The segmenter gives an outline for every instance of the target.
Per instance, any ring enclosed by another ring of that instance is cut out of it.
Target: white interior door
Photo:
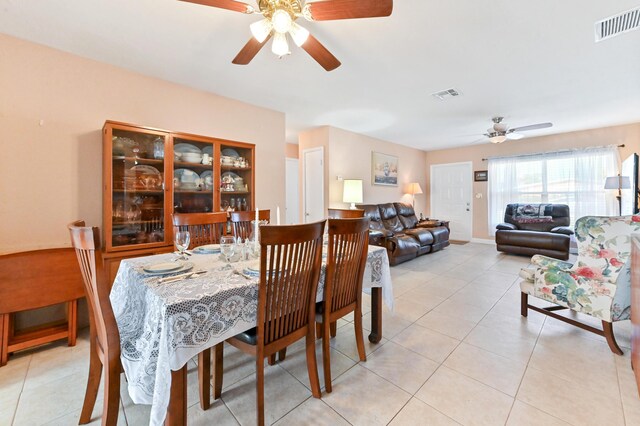
[[[286,158],[285,180],[286,180],[286,208],[285,216],[286,224],[296,224],[300,223],[299,214],[299,175],[298,171],[299,165],[299,159]]]
[[[431,215],[434,219],[450,220],[450,240],[470,241],[472,237],[472,222],[473,218],[472,209],[472,166],[471,162],[459,163],[431,165],[430,193],[431,197]]]
[[[303,151],[303,199],[304,223],[319,221],[325,218],[324,209],[324,177],[323,154],[323,148],[319,147]]]

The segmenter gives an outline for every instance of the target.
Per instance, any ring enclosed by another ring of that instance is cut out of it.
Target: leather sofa
[[[359,205],[358,208],[364,210],[365,214],[370,220],[370,229],[369,244],[386,247],[391,265],[395,265],[415,258],[420,255],[440,250],[449,245],[449,230],[443,226],[427,228],[421,227],[412,206],[404,203],[388,203],[384,204],[375,204]]]
[[[525,206],[521,204],[508,204],[505,211],[504,222],[496,226],[496,238],[497,250],[503,252],[530,256],[539,254],[566,261],[569,257],[570,237],[574,232],[568,227],[570,223],[570,215],[569,206],[562,204],[549,204],[543,205],[537,204],[529,205],[535,208],[544,208],[539,217],[527,218],[518,214],[518,206]]]

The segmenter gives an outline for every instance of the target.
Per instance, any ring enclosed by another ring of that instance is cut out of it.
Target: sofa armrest
[[[571,228],[563,226],[559,226],[551,229],[550,232],[555,233],[567,235],[572,235],[575,233],[574,232]]]
[[[531,259],[531,263],[535,266],[539,268],[546,269],[552,269],[566,270],[570,269],[573,265],[572,263],[560,260],[542,255],[534,255]]]
[[[501,223],[496,226],[497,231],[498,230],[515,230],[519,229],[514,225],[509,223]]]

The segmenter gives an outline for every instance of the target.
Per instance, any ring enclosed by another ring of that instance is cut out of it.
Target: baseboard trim
[[[495,240],[491,239],[473,238],[471,240],[472,243],[477,243],[491,245],[496,245]]]

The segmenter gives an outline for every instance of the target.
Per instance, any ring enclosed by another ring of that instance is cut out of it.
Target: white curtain
[[[488,196],[489,200],[489,231],[495,236],[495,226],[503,221],[506,205],[510,203],[556,203],[569,205],[572,225],[577,218],[588,215],[618,215],[618,206],[614,191],[604,190],[605,177],[617,175],[619,159],[617,147],[599,147],[551,153],[490,159],[488,168],[489,172]]]

